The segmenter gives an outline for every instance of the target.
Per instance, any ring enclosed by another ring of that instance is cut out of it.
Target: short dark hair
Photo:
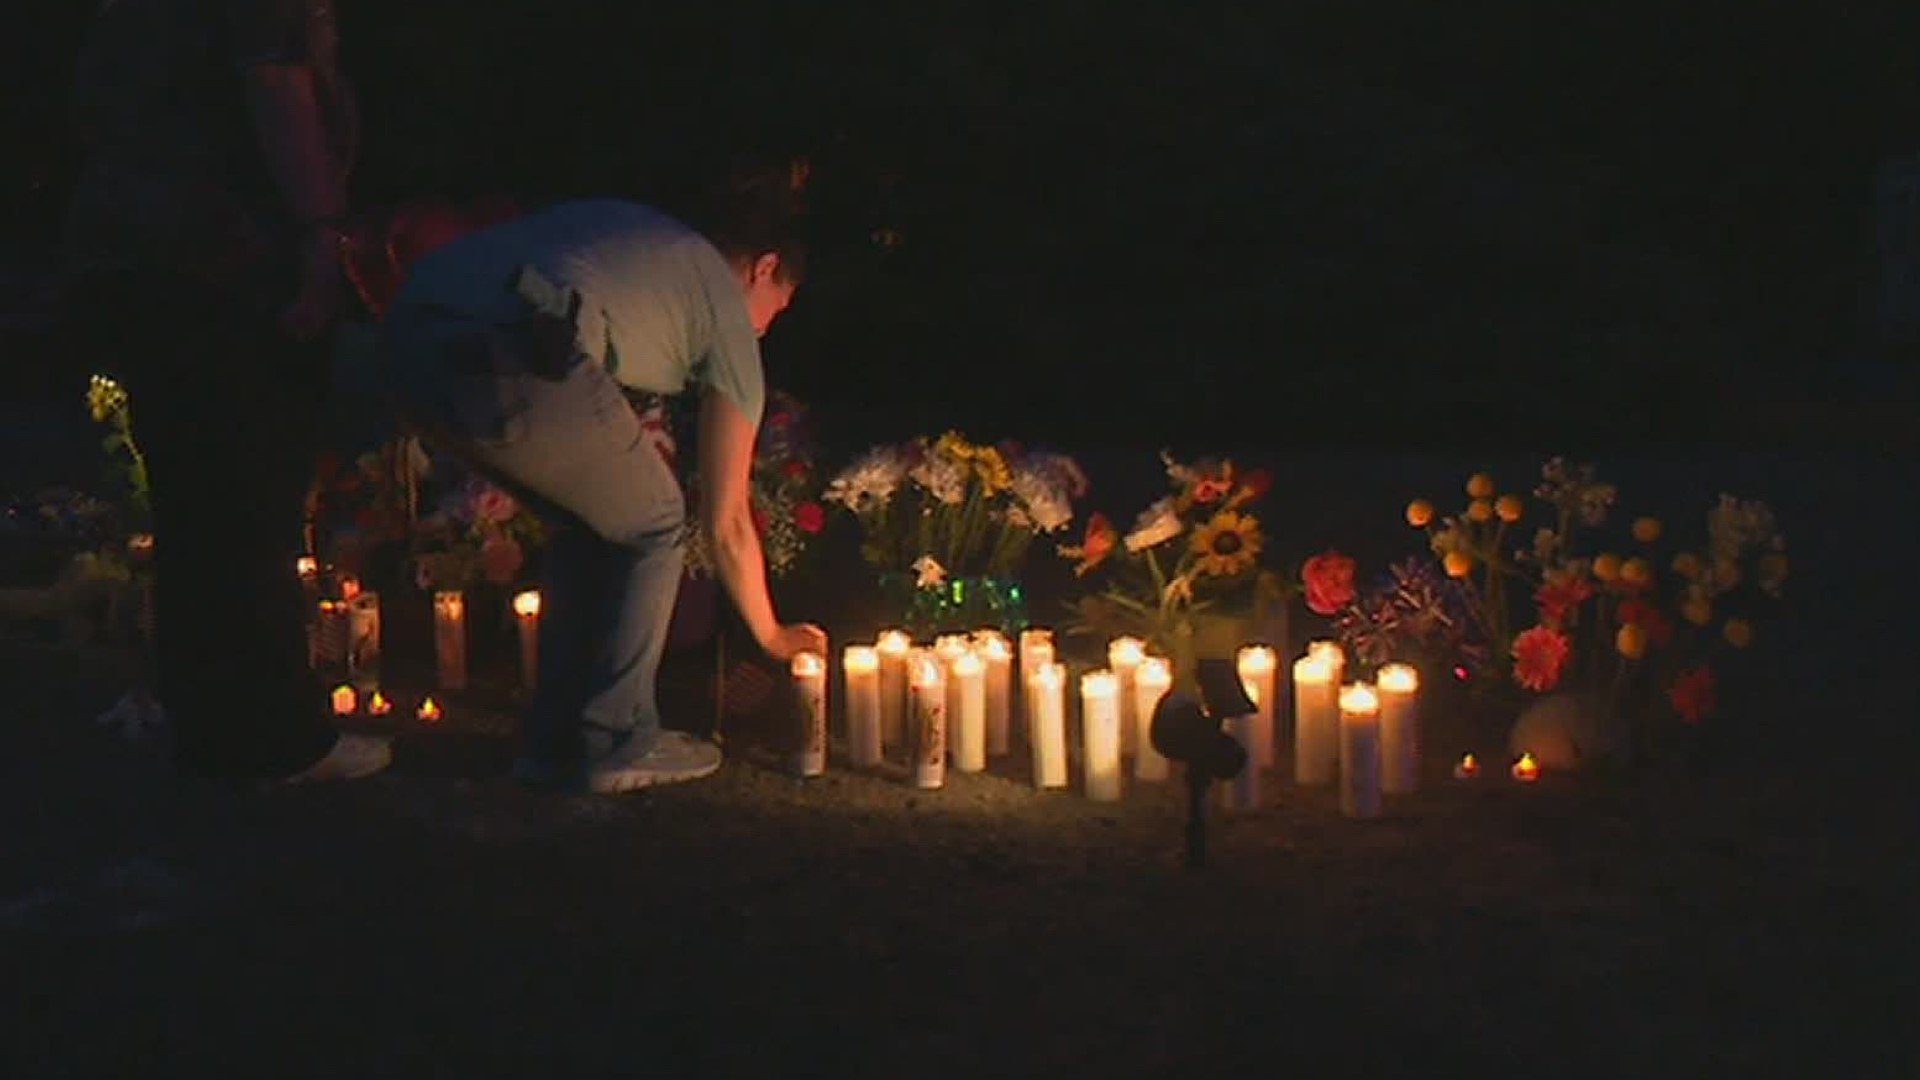
[[[692,222],[730,262],[747,263],[769,252],[779,257],[781,279],[797,284],[804,278],[806,267],[806,223],[805,190],[809,169],[804,159],[796,159],[776,165],[735,169],[723,183],[708,191],[692,210]]]

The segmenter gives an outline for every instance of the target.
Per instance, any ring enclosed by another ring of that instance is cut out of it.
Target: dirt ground
[[[9,955],[7,1076],[688,1074],[1157,1075],[1246,1068],[1402,1075],[1443,1069],[1593,1075],[1914,1075],[1914,1049],[1890,1027],[1910,1016],[1907,899],[1887,870],[1913,820],[1854,763],[1807,763],[1764,749],[1632,778],[1553,776],[1523,787],[1491,771],[1469,784],[1448,776],[1454,750],[1486,735],[1434,717],[1425,789],[1369,823],[1341,819],[1331,794],[1280,783],[1271,809],[1214,820],[1212,864],[1199,874],[1181,869],[1179,785],[1132,785],[1118,806],[1030,788],[1016,759],[919,793],[896,777],[845,772],[803,782],[784,775],[762,728],[734,727],[731,761],[715,779],[618,799],[533,797],[503,782],[511,718],[460,704],[438,725],[403,724],[391,773],[349,786],[248,792],[183,787],[165,775],[160,742],[128,743],[86,724],[113,683],[115,656],[10,648],[5,661],[12,699],[0,793],[11,826],[0,893],[0,936]]]

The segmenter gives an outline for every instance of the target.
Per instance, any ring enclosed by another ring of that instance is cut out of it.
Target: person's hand
[[[788,661],[801,652],[813,652],[825,658],[828,641],[825,631],[818,626],[810,623],[780,625],[768,640],[762,643],[762,647],[769,656],[778,661]]]
[[[281,322],[284,329],[297,340],[310,341],[320,336],[335,320],[341,305],[342,275],[340,264],[342,235],[337,229],[321,228],[313,232],[306,242],[300,258],[298,291],[293,301],[282,313]]]

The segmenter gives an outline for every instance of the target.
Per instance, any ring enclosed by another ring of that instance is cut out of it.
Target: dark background
[[[514,193],[530,200],[596,191],[665,197],[739,156],[807,152],[815,162],[817,274],[766,349],[776,381],[814,402],[835,439],[855,443],[949,426],[1081,446],[1163,440],[1284,446],[1358,442],[1592,445],[1625,439],[1734,437],[1754,402],[1865,400],[1908,376],[1874,351],[1863,299],[1873,276],[1872,168],[1884,156],[1920,150],[1920,94],[1910,66],[1915,14],[1757,10],[1748,4],[1440,5],[1104,5],[1047,0],[1028,4],[796,5],[744,0],[722,5],[341,0],[343,31],[369,125],[358,195],[365,206],[426,194]],[[15,33],[5,141],[23,149],[0,181],[11,273],[41,266],[71,159],[58,111],[87,4],[37,2],[37,32]]]

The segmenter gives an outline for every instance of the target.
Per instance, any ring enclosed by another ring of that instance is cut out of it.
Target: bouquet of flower
[[[130,398],[123,386],[111,378],[96,374],[90,378],[87,402],[90,415],[95,422],[107,425],[110,433],[103,439],[102,448],[108,459],[108,488],[122,498],[125,505],[121,523],[127,528],[138,531],[150,527],[151,515],[150,485],[145,458],[135,440],[131,421]]]
[[[761,539],[768,570],[777,577],[794,570],[812,541],[825,527],[826,513],[818,498],[818,482],[813,457],[813,445],[804,406],[790,395],[776,391],[770,394],[765,417],[758,433],[750,480],[750,509]],[[700,495],[696,476],[683,476],[689,511],[684,539],[687,572],[697,576],[711,575],[715,569],[710,543],[695,511]]]
[[[1035,535],[1057,533],[1071,524],[1074,500],[1086,494],[1086,478],[1077,463],[1065,455],[1006,444],[991,446],[972,443],[953,431],[934,439],[920,437],[906,443],[872,448],[832,480],[823,498],[853,515],[863,531],[862,555],[869,564],[883,571],[911,571],[922,588],[934,588],[950,577],[1007,577],[1018,567]]]
[[[1287,589],[1280,576],[1260,566],[1265,539],[1258,516],[1250,509],[1266,492],[1272,480],[1263,469],[1239,473],[1231,460],[1204,460],[1189,466],[1163,451],[1161,456],[1173,490],[1139,513],[1123,537],[1103,513],[1090,516],[1082,543],[1058,547],[1059,555],[1076,561],[1073,570],[1079,578],[1103,571],[1105,586],[1070,603],[1074,618],[1066,629],[1068,634],[1129,635],[1146,639],[1164,650],[1175,651],[1177,640],[1192,633],[1192,617],[1203,612],[1237,616],[1257,615],[1286,599]]]
[[[1679,551],[1662,567],[1658,545],[1666,531],[1658,518],[1643,515],[1631,523],[1628,554],[1588,545],[1588,535],[1604,525],[1618,494],[1613,486],[1597,481],[1591,466],[1572,467],[1558,457],[1546,463],[1534,497],[1552,524],[1536,527],[1530,546],[1510,553],[1500,546],[1509,526],[1521,523],[1530,508],[1518,495],[1492,499],[1493,482],[1482,473],[1469,481],[1467,512],[1434,526],[1431,505],[1418,499],[1407,508],[1409,522],[1430,529],[1430,543],[1449,577],[1463,581],[1480,574],[1480,588],[1466,591],[1489,638],[1488,670],[1535,694],[1571,687],[1603,695],[1618,709],[1625,693],[1637,685],[1650,685],[1679,719],[1694,724],[1714,712],[1714,654],[1751,644],[1755,611],[1779,596],[1788,568],[1784,539],[1766,505],[1723,494],[1707,515],[1705,548]],[[1508,638],[1504,586],[1495,582],[1522,582],[1530,591],[1531,625]]]
[[[504,586],[516,581],[530,553],[544,538],[539,521],[505,490],[457,466],[451,459],[436,459],[428,484],[443,491],[432,511],[419,517],[413,533],[415,580],[419,587],[427,591],[463,590],[481,582]]]
[[[310,549],[326,563],[357,572],[371,550],[382,545],[407,541],[413,530],[409,491],[397,478],[403,471],[412,476],[425,471],[429,464],[417,441],[403,438],[347,461],[331,451],[320,455],[306,505]]]
[[[1415,558],[1396,563],[1366,593],[1355,596],[1332,612],[1334,630],[1343,643],[1362,664],[1376,666],[1395,661],[1418,660],[1431,662],[1447,660],[1475,671],[1485,666],[1488,649],[1473,595],[1461,580],[1445,577],[1432,560]]]

